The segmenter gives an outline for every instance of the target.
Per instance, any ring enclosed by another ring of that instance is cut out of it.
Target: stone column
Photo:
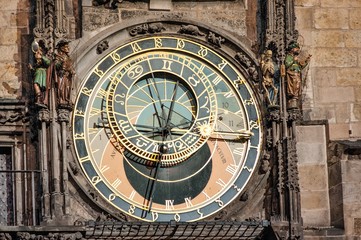
[[[69,117],[70,109],[64,108],[59,108],[58,111],[58,120],[61,126],[61,149],[62,153],[61,156],[62,162],[61,160],[62,176],[63,196],[64,201],[63,208],[65,215],[69,215],[69,206],[68,185],[68,175],[67,168],[68,164],[67,155],[67,130],[69,121]]]
[[[41,125],[41,129],[39,130],[40,154],[41,159],[40,160],[40,168],[42,172],[41,177],[42,175],[42,189],[43,193],[42,198],[43,199],[42,214],[43,221],[48,221],[50,218],[50,204],[49,183],[48,160],[48,144],[49,140],[47,134],[47,125],[49,124],[50,120],[50,114],[48,109],[47,108],[43,108],[39,110],[38,115],[38,120],[40,121]]]

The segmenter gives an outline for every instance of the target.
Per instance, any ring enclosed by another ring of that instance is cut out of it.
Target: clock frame
[[[73,140],[75,148],[76,158],[90,184],[107,203],[128,216],[144,221],[197,221],[211,216],[228,205],[242,193],[256,168],[263,143],[263,134],[261,112],[257,98],[245,75],[233,61],[206,43],[179,35],[158,34],[160,35],[139,37],[123,44],[111,51],[94,65],[82,82],[74,108],[73,119]],[[149,125],[144,119],[153,115],[151,109],[159,109],[168,104],[163,120],[169,119],[174,125],[168,126],[157,123]],[[176,129],[174,121],[180,124],[185,119],[170,117],[172,101],[175,112],[179,111],[191,117],[191,123],[181,130]],[[159,97],[166,105],[150,95],[145,89],[151,85],[172,89]],[[148,137],[145,124],[158,130],[160,135],[167,134],[166,138]],[[177,82],[181,84],[179,91],[186,95],[187,102],[178,101],[175,92]],[[150,98],[141,98],[142,103],[132,107],[131,101],[139,98],[136,91],[141,91]],[[166,151],[160,150],[163,146],[168,146]],[[186,148],[176,148],[182,143]],[[145,83],[149,79],[153,80],[152,84]],[[140,74],[139,65],[143,70]]]

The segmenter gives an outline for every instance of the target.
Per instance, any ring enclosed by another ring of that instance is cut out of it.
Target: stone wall
[[[22,58],[21,50],[26,44],[23,38],[23,35],[29,33],[29,12],[30,10],[29,1],[25,0],[14,0],[8,1],[4,0],[0,0],[0,74],[0,98],[15,99],[20,97],[22,93],[21,88],[22,84],[21,83],[22,69],[26,68],[27,64]]]
[[[94,7],[91,0],[82,0],[83,12],[83,31],[84,35],[94,35],[100,31],[117,23],[124,21],[138,19],[175,19],[173,20],[185,19],[192,20],[212,26],[228,32],[236,36],[243,37],[248,37],[249,42],[253,45],[256,41],[256,13],[257,1],[247,2],[246,0],[224,1],[201,1],[197,2],[164,0],[162,1],[157,0],[145,1],[124,1],[118,5],[118,8],[113,9],[102,6],[98,7]]]
[[[361,48],[360,44],[361,32],[361,22],[360,18],[361,10],[361,1],[349,0],[295,0],[296,5],[297,27],[301,35],[300,41],[303,45],[303,50],[308,52],[313,55],[307,78],[303,108],[304,112],[304,119],[309,120],[328,120],[330,131],[330,139],[356,139],[361,137]]]
[[[361,137],[361,49],[360,45],[361,33],[361,1],[349,0],[296,0],[296,24],[301,36],[299,40],[303,47],[303,51],[313,55],[309,69],[306,71],[307,75],[305,84],[303,104],[303,119],[312,121],[326,120],[324,132],[310,131],[315,126],[299,127],[298,147],[302,210],[305,225],[315,224],[322,229],[333,227],[344,229],[344,236],[348,239],[360,239],[361,228],[360,197],[359,187],[361,183],[361,163],[359,155],[350,158],[344,151],[343,144],[335,144],[335,141],[346,140],[346,145],[356,146],[356,150],[360,148],[358,141]],[[330,150],[326,156],[323,150],[328,147]],[[324,143],[320,146],[320,137],[324,138]],[[328,214],[319,211],[328,209]],[[330,199],[327,203],[325,198]]]

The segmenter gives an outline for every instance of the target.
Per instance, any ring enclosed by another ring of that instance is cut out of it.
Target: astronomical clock
[[[153,34],[138,34],[134,37],[114,42],[114,36],[112,42],[97,61],[89,64],[78,88],[72,118],[72,132],[75,158],[87,183],[100,197],[106,206],[123,214],[131,219],[150,222],[191,222],[206,219],[228,206],[243,193],[257,167],[263,143],[263,126],[259,101],[255,93],[249,74],[238,60],[221,50],[221,46],[191,34],[170,33],[159,31]]]

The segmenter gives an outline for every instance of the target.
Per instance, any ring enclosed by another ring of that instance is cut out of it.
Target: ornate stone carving
[[[280,115],[280,109],[278,108],[269,108],[269,111],[267,116],[267,120],[271,122],[273,121],[275,122],[279,122],[281,118]]]
[[[68,123],[69,121],[69,109],[59,108],[58,111],[58,121],[60,122],[64,122]]]
[[[312,55],[308,55],[305,59],[299,59],[300,51],[300,45],[296,42],[292,42],[288,47],[288,51],[285,60],[286,74],[287,90],[288,108],[298,108],[299,103],[299,99],[301,95],[302,87],[302,71],[308,64]]]
[[[149,33],[151,34],[161,32],[167,29],[162,25],[164,24],[157,22],[159,23],[156,23],[142,24],[134,27],[129,30],[129,34],[132,36],[135,36],[141,34],[145,34]]]
[[[259,81],[259,77],[258,72],[256,66],[252,62],[247,55],[241,52],[237,52],[235,56],[235,58],[242,66],[246,68],[251,80],[254,82],[258,82]]]
[[[40,107],[46,107],[45,103],[44,105],[44,100],[47,87],[47,70],[50,65],[51,61],[45,54],[44,50],[35,39],[32,45],[32,50],[34,54],[34,62],[33,64],[29,64],[29,68],[31,71],[33,80],[33,84],[35,92],[35,104],[36,104]]]
[[[292,121],[296,121],[300,119],[302,115],[300,110],[297,108],[292,108],[288,110],[288,120]]]
[[[10,234],[8,233],[0,233],[0,239],[3,240],[12,240],[12,238]]]
[[[45,234],[34,234],[27,232],[18,232],[16,235],[17,239],[20,240],[77,240],[84,239],[84,237],[82,233],[81,232],[65,233],[50,233],[52,232]]]
[[[122,2],[122,0],[118,1],[120,0],[93,0],[92,2],[93,6],[104,6],[106,8],[114,9],[118,8],[118,4]]]
[[[278,94],[279,89],[278,85],[276,88],[276,81],[279,78],[278,69],[277,65],[275,64],[273,60],[272,51],[270,50],[266,50],[264,54],[261,55],[260,64],[262,75],[262,87],[265,94],[266,101],[268,105],[277,105],[278,103]]]
[[[54,62],[52,71],[56,74],[52,74],[53,80],[55,82],[57,91],[57,102],[59,106],[66,107],[71,106],[70,95],[72,83],[75,73],[72,60],[69,55],[70,50],[69,45],[69,41],[61,40],[56,44],[56,52],[54,55]]]
[[[0,124],[11,123],[12,123],[25,120],[25,114],[22,112],[3,112],[5,113],[0,113]]]
[[[267,173],[270,169],[270,165],[271,155],[267,152],[265,151],[263,155],[263,157],[261,165],[260,172],[263,174]]]
[[[211,32],[210,31],[207,37],[208,42],[215,45],[219,47],[221,47],[221,46],[225,41],[225,39],[220,36],[216,36],[215,33]]]
[[[50,121],[50,113],[48,109],[47,108],[43,108],[39,110],[38,115],[38,119],[39,121],[49,123]]]
[[[100,44],[97,45],[96,52],[97,54],[101,54],[106,50],[109,48],[109,42],[106,40],[104,40],[98,43]]]
[[[69,21],[65,13],[65,0],[37,0],[36,9],[37,17],[36,21],[36,25],[33,31],[36,39],[44,41],[45,46],[50,52],[54,52],[55,44],[56,39],[65,38],[69,32],[68,27],[69,26],[68,21]]]
[[[198,27],[193,25],[182,25],[179,31],[177,32],[183,34],[187,34],[197,36],[205,36],[206,34],[200,31]]]

